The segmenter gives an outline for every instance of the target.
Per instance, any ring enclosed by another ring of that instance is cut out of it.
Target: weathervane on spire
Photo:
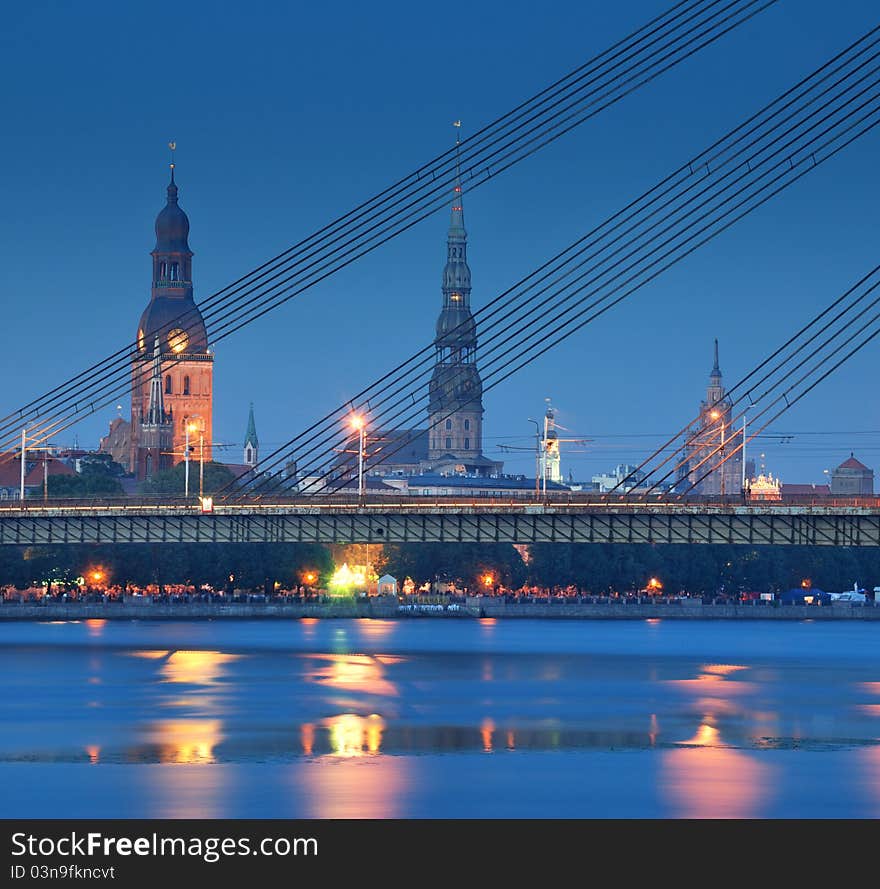
[[[455,143],[456,153],[456,175],[454,191],[458,200],[455,202],[459,205],[452,208],[461,211],[461,205],[460,197],[462,193],[460,171],[460,148],[461,140],[460,136],[461,124],[460,118],[452,123],[456,131],[456,139]]]

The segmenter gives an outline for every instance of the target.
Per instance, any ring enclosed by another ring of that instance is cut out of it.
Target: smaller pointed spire
[[[251,402],[249,412],[247,428],[244,441],[243,456],[243,460],[244,464],[252,467],[258,466],[258,441],[255,424],[253,402]]]
[[[258,447],[258,439],[255,426],[254,408],[253,401],[250,404],[247,428],[245,438],[245,446],[249,443],[255,447]]]

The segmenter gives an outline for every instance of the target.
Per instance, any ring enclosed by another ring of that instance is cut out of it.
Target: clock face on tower
[[[171,350],[175,353],[180,353],[185,351],[189,341],[189,335],[183,330],[175,327],[168,335],[168,344]]]

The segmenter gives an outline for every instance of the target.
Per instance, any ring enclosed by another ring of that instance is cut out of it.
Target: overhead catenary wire
[[[811,156],[808,152],[805,157],[800,160],[797,167],[795,165],[791,156],[790,156],[790,168],[789,170],[792,174],[792,181],[795,181],[796,178],[800,178],[806,172],[813,168],[813,166],[817,163],[817,159],[815,156]],[[846,117],[843,122],[839,121],[837,123],[837,127],[829,127],[824,130],[820,135],[821,136],[825,135],[826,137],[830,133],[829,137],[823,144],[820,139],[819,145],[821,146],[821,150],[825,150],[829,148],[834,139],[841,137],[841,133],[847,133],[847,127],[843,125],[851,118]],[[751,121],[758,117],[769,109],[773,109],[775,105],[776,106],[780,106],[782,97],[781,98],[768,106],[761,112],[749,120]],[[755,172],[758,167],[753,166],[752,162],[750,161],[746,163],[746,174],[743,175],[749,175]],[[804,84],[808,84],[809,88],[813,88],[811,87],[816,85],[814,84],[810,85],[809,83],[811,80],[816,80],[816,73],[815,73],[809,77],[804,79],[799,86]],[[860,41],[858,41],[850,47],[850,49],[854,48],[858,48],[859,43],[864,42],[871,35],[869,34],[864,38]],[[873,105],[872,105],[867,115],[863,115],[861,121],[873,114],[874,114]],[[273,456],[278,457],[281,459],[289,459],[289,454],[279,454],[269,456]],[[820,72],[825,71],[831,63],[826,63],[826,65],[819,69]],[[341,408],[337,409],[337,413],[343,412],[347,409],[344,404]],[[813,143],[808,144],[812,146],[811,150],[814,151],[816,150],[816,143],[814,139]],[[791,95],[792,91],[798,89],[796,87],[784,94],[784,97]],[[298,439],[302,440],[303,436],[302,434],[295,439],[291,440],[291,443],[295,443]],[[567,250],[562,252],[562,254],[558,254],[558,256],[563,256],[573,248],[567,248]],[[646,193],[647,196],[651,196],[658,189],[654,189],[650,192]],[[866,107],[866,103],[862,103],[862,105],[858,107],[857,111]],[[553,340],[553,344],[546,344],[544,351],[557,341],[558,340]],[[716,145],[722,145],[726,140],[721,140]],[[863,133],[859,132],[852,138],[856,138]],[[827,78],[827,74],[821,78],[823,82]],[[742,129],[742,126],[738,128],[733,132],[735,133]],[[844,54],[839,54],[834,58],[838,59]],[[690,169],[693,165],[686,165],[686,169]],[[850,89],[852,82],[853,78],[850,78]],[[828,119],[828,114],[826,117],[822,119],[824,121]],[[814,124],[812,128],[813,130],[818,124]],[[835,149],[830,153],[836,153],[836,150],[840,149]],[[715,167],[716,171],[718,169],[718,165],[716,163]],[[632,204],[638,204],[640,199]],[[777,192],[773,191],[770,196],[771,196]],[[873,122],[869,127],[873,127]],[[777,180],[781,177],[776,176]],[[852,96],[849,101],[852,102]],[[852,124],[850,128],[856,124]],[[729,137],[725,137],[725,139],[729,139]],[[583,314],[583,310],[581,310],[581,314]],[[570,331],[568,335],[574,331]],[[621,214],[616,214],[617,217]],[[508,291],[503,296],[510,292]],[[316,427],[311,427],[312,430]],[[786,106],[787,108],[787,104],[791,104],[787,102]],[[864,51],[863,48],[860,52]],[[863,65],[859,67],[865,67]],[[778,139],[777,139],[773,141],[778,141]],[[831,154],[827,155],[831,157]],[[692,171],[690,175],[693,175]],[[613,220],[616,217],[612,217]],[[848,144],[847,142],[843,144]],[[480,354],[485,354],[481,352]],[[844,51],[845,53],[848,51]]]
[[[546,118],[544,131],[535,125],[525,133],[533,138],[519,153],[490,168],[492,178],[587,119],[566,120],[564,128],[556,118],[591,97],[594,102],[585,104],[591,116],[691,55],[775,2],[734,2],[719,6],[720,0],[705,2],[679,3],[606,51],[461,143],[462,175],[469,178],[469,191],[489,178],[482,164],[494,157],[487,152],[499,149],[499,139],[509,138],[516,129],[561,106],[567,89],[583,90],[585,85],[597,84],[593,90]],[[211,319],[234,295],[240,304],[238,317],[225,319],[226,328],[211,338],[214,343],[256,319],[254,296],[285,263],[300,263],[315,256],[315,245],[334,237],[337,241],[347,229],[367,218],[376,228],[376,208],[384,201],[393,210],[403,199],[424,190],[430,200],[424,215],[406,221],[406,228],[438,209],[436,195],[445,190],[455,172],[452,148],[376,196],[198,305]],[[131,374],[130,359],[135,342],[0,421],[0,436],[16,434],[22,423],[42,418],[32,434],[43,439],[62,431],[82,416],[106,406],[106,401],[138,385],[138,373]],[[343,266],[324,267],[313,277],[287,290],[285,301]],[[617,94],[600,93],[625,73],[629,76],[616,85]],[[368,249],[374,249],[404,229],[386,233]],[[600,79],[635,58],[631,65],[604,82]],[[644,67],[645,60],[657,55],[663,64]],[[356,252],[344,258],[344,265],[353,262],[363,252]],[[655,50],[641,58],[638,54],[657,43]],[[167,323],[169,327],[186,321],[183,317]],[[260,304],[260,315],[269,307]],[[178,362],[172,358],[167,367]]]

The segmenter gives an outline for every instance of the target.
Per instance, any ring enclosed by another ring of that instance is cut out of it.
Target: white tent
[[[386,574],[379,578],[377,586],[377,591],[378,595],[398,595],[398,586],[396,578]]]

